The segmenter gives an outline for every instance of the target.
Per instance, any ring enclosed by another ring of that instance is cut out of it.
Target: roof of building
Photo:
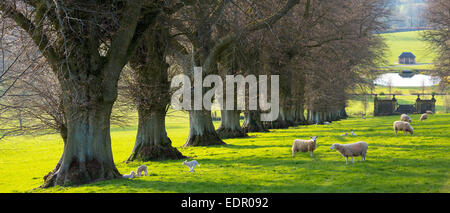
[[[398,57],[401,58],[415,58],[416,57],[413,53],[409,52],[404,52]]]

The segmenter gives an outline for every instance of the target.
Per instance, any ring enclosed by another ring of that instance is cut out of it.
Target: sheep
[[[423,113],[420,118],[420,121],[426,120],[428,118],[428,114],[427,113]]]
[[[410,117],[406,114],[402,114],[400,118],[401,118],[401,121],[405,121],[411,123],[412,121]]]
[[[339,135],[343,137],[344,137],[348,135],[348,133],[344,133],[344,134]]]
[[[352,131],[351,130],[351,135],[354,136],[356,136],[356,134]]]
[[[330,125],[330,122],[326,121],[322,123],[325,125]]]
[[[146,165],[142,165],[138,167],[136,172],[137,174],[137,176],[142,176],[142,172],[144,172],[144,176],[147,176],[148,174],[147,170],[147,166]]]
[[[429,114],[433,114],[433,111],[429,110],[427,110],[426,113]]]
[[[314,136],[309,138],[312,138],[309,140],[295,139],[292,145],[292,157],[295,157],[297,152],[310,152],[310,155],[312,158],[313,154],[313,153],[316,148],[316,140],[317,138],[318,137]]]
[[[188,168],[189,166],[190,172],[194,173],[194,170],[197,165],[200,167],[200,166],[196,160],[194,160],[189,162],[188,163],[186,159],[182,164],[182,165],[186,165]]]
[[[363,141],[359,141],[351,144],[341,144],[335,143],[329,148],[332,150],[334,149],[338,151],[342,156],[346,157],[346,164],[348,164],[348,157],[350,156],[352,160],[353,164],[354,162],[353,156],[361,156],[361,161],[365,161],[368,147],[367,143]]]
[[[136,177],[136,175],[134,171],[130,171],[132,172],[128,175],[123,175],[122,177],[127,179],[131,179]]]
[[[403,131],[404,136],[406,132],[410,132],[411,135],[413,135],[413,128],[408,122],[402,121],[395,121],[393,125],[394,130],[396,135],[397,135],[397,131]]]

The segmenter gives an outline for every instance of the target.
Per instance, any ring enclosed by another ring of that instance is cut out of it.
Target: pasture
[[[434,67],[432,65],[427,63],[433,63],[433,59],[436,57],[436,53],[430,48],[428,43],[427,43],[421,39],[421,35],[424,31],[411,31],[407,32],[386,33],[381,35],[385,40],[387,46],[386,55],[387,60],[389,65],[398,65],[398,56],[403,52],[412,52],[416,57],[416,63],[419,65],[402,65],[402,67],[390,67],[396,69],[431,69]]]
[[[330,125],[311,125],[272,130],[267,133],[250,133],[248,138],[226,139],[227,145],[218,146],[181,148],[188,134],[187,114],[180,112],[172,112],[166,121],[168,134],[173,144],[185,155],[198,161],[200,165],[194,174],[188,172],[188,168],[182,165],[182,160],[173,160],[158,162],[140,162],[124,163],[133,148],[136,132],[136,126],[124,127],[115,127],[111,129],[113,157],[118,170],[123,174],[127,174],[142,164],[148,165],[150,175],[130,180],[126,179],[117,179],[70,187],[53,187],[45,189],[36,189],[43,181],[42,177],[52,170],[62,153],[63,143],[57,134],[36,137],[26,136],[10,137],[0,143],[0,192],[93,192],[97,193],[154,192],[171,193],[175,192],[194,193],[216,193],[270,192],[277,193],[326,192],[330,193],[345,192],[421,192],[450,192],[450,114],[435,114],[423,122],[419,122],[419,115],[412,115],[415,134],[412,136],[394,135],[392,124],[400,116],[369,117],[365,120],[355,117],[335,122]],[[358,141],[366,141],[369,146],[366,162],[359,162],[359,157],[355,158],[355,164],[345,164],[345,158],[329,147],[334,143],[349,143]],[[318,136],[318,146],[312,159],[308,153],[298,153],[294,159],[291,155],[291,145],[295,138],[307,139],[311,136]],[[355,131],[356,136],[340,137],[341,133]],[[220,124],[215,122],[216,127]]]

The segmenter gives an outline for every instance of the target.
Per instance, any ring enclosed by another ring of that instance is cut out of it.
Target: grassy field
[[[412,52],[416,57],[416,63],[420,64],[427,63],[433,63],[433,60],[437,55],[430,49],[428,45],[425,41],[421,40],[421,35],[424,31],[411,31],[407,32],[403,32],[380,34],[385,40],[386,44],[388,47],[386,54],[387,59],[389,65],[398,65],[398,56],[403,52]],[[399,67],[390,67],[393,69],[432,69],[433,65],[426,64],[422,65]]]
[[[339,192],[450,192],[450,133],[450,114],[437,114],[422,122],[418,122],[419,115],[412,115],[415,136],[395,136],[392,129],[392,123],[400,116],[370,117],[365,120],[354,117],[327,125],[312,125],[272,131],[268,133],[251,133],[249,138],[224,140],[228,145],[219,146],[179,148],[182,153],[197,160],[201,166],[196,168],[196,174],[189,173],[188,168],[181,165],[181,159],[161,162],[146,162],[150,175],[130,180],[123,179],[104,181],[76,187],[59,187],[31,190],[42,183],[42,177],[54,167],[62,152],[62,142],[57,135],[48,135],[37,137],[12,137],[0,142],[0,192],[184,192],[188,193],[207,192]],[[144,163],[136,162],[127,164],[123,163],[131,152],[136,134],[136,125],[125,128],[113,128],[111,133],[113,154],[117,167],[121,173],[127,173]],[[345,158],[329,148],[333,143],[349,143],[361,140],[367,142],[369,146],[366,162],[359,162],[359,156],[355,164],[345,165]],[[187,117],[184,112],[175,112],[167,119],[167,131],[175,147],[180,147],[185,141],[188,134]],[[294,138],[309,138],[309,136],[318,136],[318,147],[313,158],[307,153],[300,153],[292,159],[290,148]],[[353,130],[358,136],[342,137],[338,135]]]

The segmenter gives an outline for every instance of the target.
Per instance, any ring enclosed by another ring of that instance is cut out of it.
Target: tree
[[[213,36],[217,25],[227,7],[233,1],[228,1],[224,0],[211,2],[201,1],[189,7],[185,7],[181,10],[175,16],[178,21],[174,24],[178,35],[184,35],[178,40],[179,44],[177,50],[177,63],[182,64],[184,74],[193,78],[193,67],[202,67],[203,73],[203,77],[210,74],[217,74],[218,70],[217,65],[219,55],[234,42],[252,32],[269,27],[275,23],[300,1],[298,0],[289,0],[278,10],[267,15],[259,16],[256,20],[252,19],[241,25],[237,26],[237,30],[232,30],[228,33],[222,36]],[[187,140],[184,146],[219,145],[224,143],[220,138],[214,128],[212,122],[210,109],[204,109],[202,110],[189,110],[190,132]],[[235,4],[234,11],[243,11]],[[250,2],[247,7],[252,8],[255,2]],[[202,95],[207,91],[202,88]]]
[[[127,161],[140,160],[144,161],[155,160],[178,159],[186,158],[177,149],[171,146],[171,141],[167,135],[165,125],[165,121],[166,113],[170,99],[168,72],[169,65],[166,63],[167,49],[170,40],[168,23],[163,22],[160,18],[153,28],[145,33],[144,37],[136,52],[129,62],[132,69],[127,79],[127,92],[132,99],[138,110],[138,131],[135,144],[132,152]]]
[[[134,50],[142,34],[160,11],[154,1],[148,2],[136,0],[128,1],[35,1],[18,1],[0,1],[0,10],[3,15],[11,19],[29,35],[44,57],[57,77],[62,90],[64,116],[67,121],[67,141],[64,147],[61,164],[55,173],[51,174],[47,177],[43,187],[58,185],[82,184],[98,180],[117,178],[121,176],[114,164],[111,148],[110,129],[110,118],[113,105],[117,97],[117,83],[123,67]]]
[[[449,37],[450,33],[450,2],[443,0],[429,0],[428,3],[428,7],[425,14],[427,20],[432,30],[428,30],[424,32],[422,36],[424,40],[428,42],[433,50],[433,51],[437,52],[437,56],[434,61],[434,65],[435,69],[431,73],[432,75],[441,77],[440,86],[442,88],[446,88],[450,83],[450,41]]]

